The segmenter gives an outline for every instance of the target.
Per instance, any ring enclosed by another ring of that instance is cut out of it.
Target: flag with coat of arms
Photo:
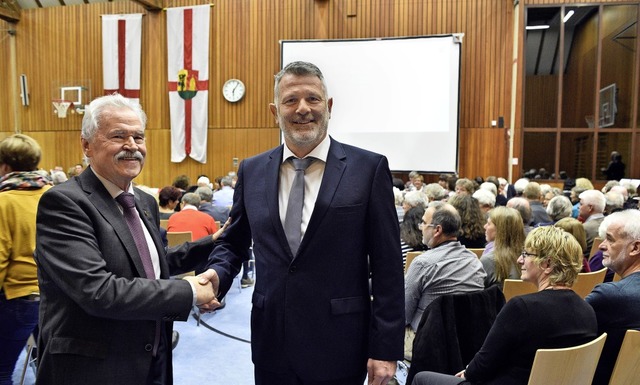
[[[201,6],[167,8],[168,75],[171,131],[171,161],[177,163],[181,162],[188,156],[201,163],[206,163],[207,149],[208,109],[209,43],[210,5]]]

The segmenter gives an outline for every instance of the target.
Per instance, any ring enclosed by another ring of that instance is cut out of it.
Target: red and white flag
[[[207,147],[208,110],[209,42],[210,4],[204,6],[167,8],[168,73],[171,129],[171,161],[176,163],[184,160],[187,155],[198,162],[206,163]]]
[[[102,15],[103,72],[104,94],[108,95],[116,92],[124,96],[138,101],[140,96],[141,47],[142,14],[122,14],[120,15]]]

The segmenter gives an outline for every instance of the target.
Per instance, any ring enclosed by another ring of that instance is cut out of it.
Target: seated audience
[[[590,272],[591,270],[588,261],[589,251],[586,247],[586,235],[583,224],[579,221],[572,217],[568,217],[560,220],[554,224],[554,226],[562,229],[568,233],[574,236],[581,248],[583,257],[583,266],[581,272]]]
[[[422,233],[419,228],[421,222],[425,211],[424,207],[420,206],[412,208],[405,214],[403,222],[400,225],[400,230],[401,246],[403,262],[403,266],[406,266],[406,257],[408,252],[413,251],[421,251],[426,250],[426,245],[423,244],[422,239]]]
[[[215,192],[214,192],[212,204],[215,206],[229,208],[232,206],[233,202],[234,188],[232,187],[233,183],[233,178],[230,176],[226,176],[221,179],[221,189]]]
[[[440,184],[436,183],[431,183],[423,187],[423,192],[427,199],[428,203],[435,201],[440,201],[444,200],[448,198],[448,193]]]
[[[605,194],[605,205],[604,214],[605,216],[615,212],[620,211],[624,209],[624,197],[618,192],[614,191],[610,191]]]
[[[475,186],[474,182],[469,179],[465,178],[459,178],[455,183],[455,191],[456,195],[469,195],[471,196],[475,191]]]
[[[572,213],[572,205],[570,199],[562,195],[558,195],[550,199],[547,205],[546,211],[549,216],[551,220],[549,223],[543,223],[539,225],[551,225],[564,218],[571,217]]]
[[[586,250],[590,251],[592,247],[593,241],[598,235],[598,229],[604,218],[604,212],[606,201],[604,194],[597,190],[592,189],[583,192],[579,195],[580,201],[579,214],[579,218],[577,218],[583,222],[587,238]]]
[[[530,182],[528,178],[520,178],[514,183],[515,195],[517,197],[522,197],[524,192],[525,187],[530,183],[528,182]]]
[[[412,208],[420,206],[424,208],[428,205],[426,201],[425,196],[422,192],[416,191],[409,191],[404,195],[404,199],[402,204],[405,214]]]
[[[610,191],[612,192],[616,192],[620,193],[623,197],[624,202],[622,207],[625,209],[637,209],[637,202],[633,198],[634,193],[630,193],[629,190],[633,191],[636,189],[630,184],[625,184],[624,186],[620,185],[621,186],[613,186]]]
[[[489,212],[489,216],[485,225],[485,234],[487,242],[493,242],[492,250],[488,253],[483,254],[480,260],[486,273],[486,277],[484,281],[485,288],[496,284],[502,286],[505,278],[520,279],[520,268],[517,261],[523,247],[525,238],[522,220],[520,215],[515,209],[504,207],[497,207]]]
[[[547,213],[540,199],[541,199],[542,195],[540,186],[536,181],[528,183],[523,192],[523,197],[529,201],[530,206],[532,214],[532,221],[531,225],[535,226],[541,223],[547,223],[551,221],[551,219]]]
[[[194,193],[186,193],[182,199],[182,211],[175,213],[169,218],[167,229],[168,232],[184,232],[191,231],[193,240],[199,239],[208,235],[212,235],[218,230],[218,226],[213,218],[207,214],[197,211],[201,200],[200,195]]]
[[[432,202],[425,212],[420,226],[423,236],[422,242],[429,248],[426,252],[415,258],[408,269],[405,281],[405,316],[407,325],[405,343],[405,358],[410,360],[413,339],[424,310],[436,298],[444,294],[466,293],[484,289],[484,283],[485,273],[480,262],[475,254],[466,249],[457,239],[461,224],[461,219],[454,207],[447,203],[439,202]]]
[[[580,247],[573,237],[568,236],[563,230],[549,226],[534,228],[525,240],[524,250],[518,260],[521,267],[521,278],[536,285],[538,292],[513,298],[503,308],[498,315],[481,348],[466,368],[454,376],[430,372],[420,372],[411,384],[419,385],[478,384],[494,384],[527,385],[537,349],[550,349],[574,346],[586,343],[597,337],[598,327],[593,309],[571,289],[581,267],[581,254]]]
[[[459,242],[468,248],[484,248],[486,243],[484,231],[484,226],[486,219],[484,212],[480,208],[479,202],[470,195],[464,194],[459,195],[457,194],[450,198],[448,202],[455,207],[460,216],[462,221],[458,238]]]
[[[215,206],[212,205],[213,191],[208,186],[197,187],[195,193],[200,196],[201,200],[198,211],[205,213],[209,215],[216,221],[220,222],[220,224],[224,224],[229,217],[229,208],[225,207]]]
[[[640,278],[640,211],[634,210],[626,210],[611,214],[604,219],[599,229],[600,236],[603,240],[599,247],[603,254],[603,264],[623,278],[617,282],[607,282],[596,286],[586,298],[586,302],[592,306],[596,314],[598,325],[598,333],[606,332],[608,334],[594,378],[593,385],[607,385],[617,358],[618,352],[627,329],[633,329],[640,330]]]
[[[520,197],[512,197],[507,203],[507,207],[516,209],[520,214],[522,219],[525,236],[531,231],[532,227],[530,226],[531,220],[531,209],[529,203],[529,201],[524,198]]]
[[[182,197],[183,192],[176,187],[172,186],[166,186],[160,190],[158,194],[159,206],[159,219],[168,219],[176,211],[174,211],[179,204]]]
[[[480,189],[473,193],[473,197],[478,203],[483,213],[487,213],[495,207],[496,201],[496,195],[490,191],[481,187]]]

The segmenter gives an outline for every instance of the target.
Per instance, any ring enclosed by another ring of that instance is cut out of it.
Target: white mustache
[[[124,158],[134,158],[137,160],[142,161],[144,158],[140,151],[138,151],[132,152],[123,150],[117,154],[116,154],[115,158],[116,160],[120,160]]]

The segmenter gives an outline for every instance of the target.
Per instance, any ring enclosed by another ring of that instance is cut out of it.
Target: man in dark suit
[[[210,260],[212,268],[203,274],[203,279],[213,279],[215,288],[218,280],[222,294],[227,291],[242,262],[249,258],[249,248],[253,240],[257,277],[252,302],[252,356],[255,367],[256,384],[346,384],[361,385],[368,373],[370,384],[386,384],[396,371],[396,361],[403,358],[403,332],[404,322],[403,273],[398,224],[387,159],[383,156],[335,141],[326,135],[332,106],[322,74],[316,65],[296,61],[286,66],[275,78],[275,102],[270,107],[284,135],[286,144],[243,161],[239,169],[231,213],[232,223],[214,250]],[[290,158],[314,158],[304,173],[305,189],[301,222],[296,226],[300,231],[297,245],[293,230],[286,225],[296,172]]]
[[[36,257],[41,298],[37,383],[41,385],[54,384],[172,384],[171,333],[173,320],[186,320],[193,305],[207,303],[210,308],[217,306],[212,285],[199,285],[194,277],[178,280],[168,279],[170,274],[188,271],[211,252],[214,242],[211,236],[166,252],[160,239],[158,206],[154,198],[134,187],[131,182],[141,171],[146,153],[144,133],[146,117],[138,104],[117,94],[95,99],[87,108],[83,119],[81,139],[84,154],[90,161],[90,167],[77,177],[51,189],[41,198],[37,214]],[[120,203],[123,197],[130,198],[130,204]]]

